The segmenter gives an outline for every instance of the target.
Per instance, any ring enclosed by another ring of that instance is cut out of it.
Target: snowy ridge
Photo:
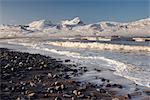
[[[4,38],[5,37],[1,34],[7,33],[8,34],[4,36],[6,37],[21,36],[28,36],[28,34],[21,34],[24,33],[32,33],[32,35],[30,35],[30,37],[35,36],[39,36],[35,34],[38,32],[39,32],[44,36],[48,34],[49,34],[50,37],[53,33],[65,36],[66,35],[74,36],[77,35],[96,35],[107,35],[107,34],[112,36],[115,35],[127,35],[125,36],[131,35],[138,36],[136,35],[143,36],[150,36],[150,18],[138,20],[139,21],[124,23],[114,22],[106,21],[90,24],[85,24],[81,21],[79,17],[78,17],[68,20],[61,21],[59,24],[54,24],[50,21],[48,20],[44,20],[34,21],[30,23],[27,25],[0,25],[0,38]],[[14,34],[16,35],[11,35]]]

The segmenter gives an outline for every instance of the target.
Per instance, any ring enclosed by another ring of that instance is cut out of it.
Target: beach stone
[[[47,64],[42,65],[46,68],[47,66],[48,68]]]
[[[97,100],[97,97],[93,96],[93,98],[92,96],[90,100]]]
[[[106,90],[104,89],[100,89],[100,93],[106,93]]]
[[[35,95],[35,93],[30,93],[29,92],[28,97],[31,97]]]
[[[111,84],[107,84],[106,87],[111,87]]]
[[[100,69],[94,68],[95,71],[100,72],[102,71]]]
[[[28,67],[28,70],[31,70],[32,68],[33,67]]]
[[[75,97],[72,97],[71,100],[75,100]]]
[[[77,90],[73,90],[73,94],[78,95],[78,91]]]
[[[127,96],[130,100],[131,99],[131,95],[129,94],[127,94]]]
[[[150,96],[150,90],[144,90],[143,92]]]
[[[98,88],[95,89],[99,92],[100,92],[100,89]]]
[[[57,81],[53,84],[56,86],[60,85],[59,86],[62,84],[61,83]]]
[[[81,98],[83,98],[81,99],[86,98],[84,94],[81,94],[76,97]]]
[[[53,87],[49,87],[48,89],[47,87],[47,92],[52,93],[54,93],[54,88]]]
[[[62,90],[65,88],[65,85],[63,84],[60,86]]]
[[[10,90],[7,86],[4,90],[6,92],[8,92]]]
[[[58,75],[55,74],[54,76],[53,74],[53,78],[58,78]]]
[[[56,97],[55,100],[63,100],[59,97]]]
[[[106,81],[106,79],[102,78],[101,80],[102,82]]]
[[[87,87],[88,86],[84,85],[82,86],[81,86],[77,89],[80,91],[86,91]]]
[[[64,96],[62,97],[68,98],[72,98],[72,95],[67,93],[66,93],[62,95]]]
[[[65,75],[64,78],[66,79],[70,79],[70,76],[69,75]]]
[[[55,89],[57,92],[61,92],[62,90],[60,86],[56,86]]]
[[[19,96],[19,98],[18,96],[16,100],[24,100],[26,99],[22,96]]]
[[[11,81],[10,79],[9,83],[13,83],[12,79]]]
[[[11,71],[14,71],[14,68],[12,66]]]
[[[70,62],[70,60],[68,59],[66,59],[65,62]]]
[[[132,96],[134,97],[142,95],[142,92],[140,91],[136,91],[138,92],[134,92],[129,95]]]
[[[127,100],[129,99],[125,96],[116,96],[112,97],[112,100]]]
[[[29,82],[30,86],[33,87],[37,85],[33,82]]]

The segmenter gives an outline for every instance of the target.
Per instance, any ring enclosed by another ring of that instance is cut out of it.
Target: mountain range
[[[106,21],[90,24],[86,24],[82,21],[81,21],[79,17],[75,17],[75,18],[69,20],[65,20],[61,21],[57,24],[52,23],[52,21],[48,20],[42,20],[34,21],[26,25],[3,25],[5,24],[0,25],[0,38],[11,37],[31,36],[41,37],[42,36],[49,36],[53,35],[64,36],[72,36],[79,35],[84,36],[99,35],[103,35],[103,36],[107,35],[112,36],[112,35],[131,36],[150,36],[150,18],[142,19],[137,21],[125,23],[116,22]]]

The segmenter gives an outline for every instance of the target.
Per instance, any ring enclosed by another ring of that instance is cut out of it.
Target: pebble
[[[73,93],[76,95],[78,95],[78,91],[77,90],[73,90]]]
[[[31,82],[29,83],[31,87],[37,86],[34,84],[36,83]]]
[[[76,97],[80,98],[85,98],[85,95],[83,94],[81,94]]]
[[[51,72],[50,74],[49,72],[47,76],[49,77],[47,78],[49,78],[53,77],[52,76]]]
[[[144,90],[143,92],[150,96],[150,90]]]
[[[106,93],[106,90],[104,89],[100,89],[100,93]]]
[[[58,75],[55,74],[54,76],[53,74],[53,78],[58,78]]]
[[[49,87],[48,89],[47,87],[47,92],[52,93],[54,92],[54,88],[53,87]]]
[[[56,86],[55,89],[57,92],[61,92],[62,90],[60,86]]]
[[[63,100],[59,97],[56,97],[55,100]]]
[[[57,81],[54,83],[55,86],[58,85],[60,86],[62,84]]]
[[[92,96],[90,100],[96,100],[98,99],[94,96],[93,98]]]
[[[18,96],[16,100],[25,100],[25,98],[21,96],[19,96],[19,98]]]
[[[70,62],[70,60],[68,59],[66,59],[65,62]]]
[[[35,93],[30,93],[29,92],[28,97],[31,97],[35,95]]]
[[[111,87],[111,84],[107,84],[106,87]]]
[[[62,95],[64,96],[63,97],[67,98],[71,98],[73,96],[71,95],[66,93]]]
[[[62,90],[65,88],[65,85],[61,84],[63,85],[60,86]]]
[[[106,79],[102,78],[101,80],[102,82],[106,81]]]
[[[31,70],[32,68],[33,67],[28,67],[28,70]]]

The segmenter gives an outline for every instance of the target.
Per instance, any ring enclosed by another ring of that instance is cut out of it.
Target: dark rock
[[[68,59],[66,59],[65,62],[70,62],[70,60]]]
[[[66,93],[62,95],[64,96],[63,97],[67,98],[71,98],[73,96],[70,94]]]
[[[22,96],[19,96],[19,98],[18,96],[16,100],[24,100],[26,99]]]
[[[106,90],[104,89],[100,89],[100,93],[106,93]]]
[[[111,87],[111,84],[107,84],[106,87]]]
[[[127,96],[130,100],[131,99],[131,95],[129,94],[127,94]]]
[[[55,100],[63,100],[59,97],[56,97]]]
[[[70,76],[69,75],[65,75],[64,78],[66,79],[70,79]]]
[[[93,98],[92,96],[90,100],[97,100],[97,97],[95,95]]]
[[[107,80],[103,78],[100,80],[103,81],[103,82]]]
[[[49,87],[48,89],[47,87],[47,92],[52,93],[54,93],[55,89],[53,87]]]

